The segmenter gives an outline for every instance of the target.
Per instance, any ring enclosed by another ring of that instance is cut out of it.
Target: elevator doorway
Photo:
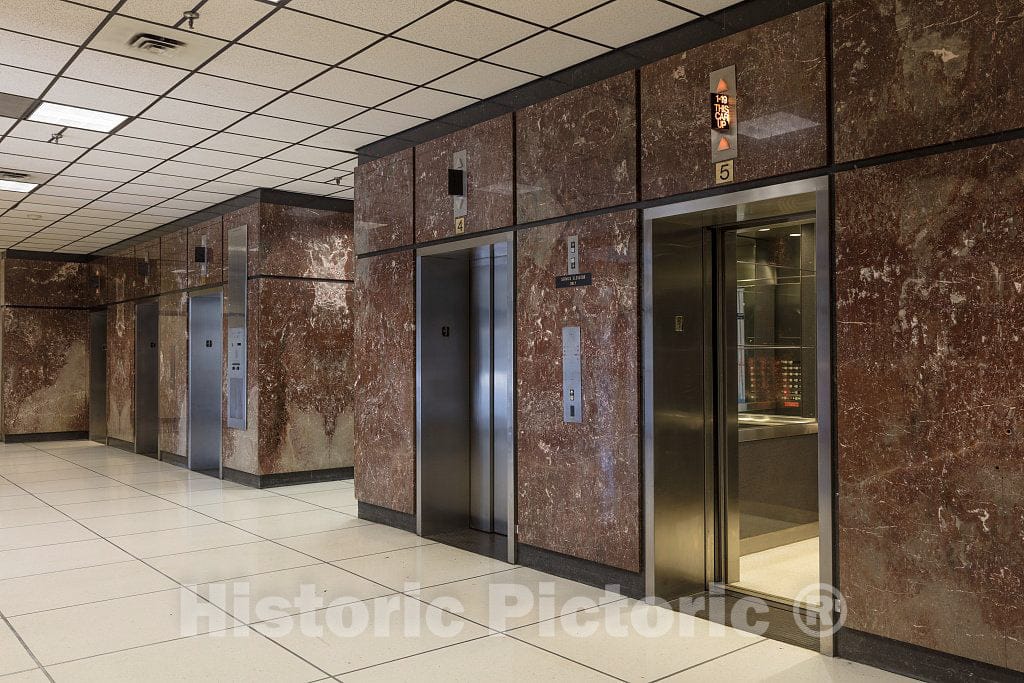
[[[221,443],[222,435],[223,355],[223,296],[220,290],[191,293],[189,300],[189,366],[188,469],[217,477],[222,477]]]
[[[514,526],[513,421],[513,320],[512,237],[481,239],[419,250],[417,261],[418,295],[417,318],[417,527],[421,535],[509,562],[514,562]]]
[[[158,457],[159,425],[159,308],[157,300],[138,301],[136,308],[135,442],[135,452],[154,458]]]
[[[90,349],[89,372],[89,440],[105,443],[107,432],[106,354],[107,314],[106,310],[90,311]]]
[[[827,179],[817,179],[725,195],[645,211],[644,326],[646,592],[668,600],[697,596],[721,600],[727,615],[716,617],[741,628],[753,625],[729,621],[735,605],[765,610],[758,627],[768,636],[830,653],[834,605],[823,585],[833,585],[832,554],[831,301]],[[714,609],[693,610],[714,619]]]

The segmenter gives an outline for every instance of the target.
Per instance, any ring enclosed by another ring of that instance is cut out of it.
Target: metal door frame
[[[139,360],[145,350],[139,347],[140,336],[142,332],[139,313],[139,308],[152,306],[155,311],[156,335],[156,365],[155,369],[156,379],[153,390],[156,394],[155,408],[156,414],[156,449],[154,453],[145,455],[159,460],[161,450],[160,445],[159,376],[159,353],[160,349],[159,340],[160,297],[149,297],[136,301],[133,307],[135,315],[135,370],[133,399],[135,403],[134,420],[134,452],[140,454],[139,438],[141,419],[139,408],[140,385],[139,381],[140,365]]]
[[[517,455],[516,440],[516,417],[515,389],[516,367],[515,356],[516,302],[515,278],[516,268],[515,234],[511,231],[501,234],[465,239],[422,248],[416,250],[416,344],[416,515],[417,533],[422,535],[422,460],[422,422],[421,417],[422,401],[421,350],[424,327],[420,322],[421,298],[423,290],[421,258],[436,256],[502,243],[507,244],[509,264],[507,274],[513,337],[511,356],[511,376],[507,384],[507,400],[512,412],[510,441],[512,451],[508,461],[507,479],[508,483],[507,517],[508,521],[507,550],[507,562],[514,565],[517,559],[516,548],[517,544],[516,501],[518,488],[515,480]]]
[[[834,562],[835,544],[834,512],[835,498],[833,473],[834,407],[832,351],[832,317],[834,306],[832,287],[831,179],[827,176],[813,178],[724,194],[647,209],[643,211],[642,341],[643,381],[643,468],[644,572],[647,595],[654,595],[654,453],[653,336],[653,221],[659,219],[801,194],[816,194],[815,235],[815,276],[816,306],[818,438],[819,569],[821,582],[837,586]],[[834,623],[839,608],[833,595],[823,593],[821,617],[824,626]],[[820,637],[821,654],[834,655],[834,635]],[[706,524],[710,548],[717,548],[716,523]],[[713,451],[715,419],[706,419],[705,428]],[[709,481],[705,500],[714,501],[716,481]],[[714,562],[707,562],[708,585],[714,582]]]
[[[218,476],[223,480],[224,460],[223,437],[225,428],[224,411],[224,382],[223,367],[226,351],[224,340],[225,300],[225,292],[222,286],[187,292],[187,318],[186,325],[187,329],[188,361],[187,365],[188,391],[187,409],[188,413],[187,426],[187,442],[186,469],[192,472],[192,429],[193,425],[192,414],[192,368],[193,364],[192,355],[192,314],[193,298],[219,298],[221,313],[221,356],[220,428],[221,435],[217,445],[219,454],[218,459]]]

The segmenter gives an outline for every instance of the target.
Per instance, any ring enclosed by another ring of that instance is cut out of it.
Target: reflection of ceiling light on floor
[[[125,121],[129,117],[121,115],[47,102],[44,102],[38,106],[27,119],[33,121],[89,130],[108,133]]]
[[[757,231],[761,232],[766,232],[771,230],[771,228],[762,228]]]
[[[21,182],[6,180],[0,180],[0,190],[24,193],[32,192],[39,184]]]
[[[819,124],[787,112],[775,112],[768,115],[745,121],[740,121],[738,134],[755,139],[764,139],[819,126]]]

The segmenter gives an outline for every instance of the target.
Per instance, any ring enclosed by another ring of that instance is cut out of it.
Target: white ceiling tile
[[[448,53],[396,39],[389,38],[366,49],[344,63],[345,68],[357,70],[411,83],[422,84],[469,63],[468,58]]]
[[[261,114],[327,126],[335,125],[341,121],[363,111],[364,107],[349,104],[332,100],[295,93],[290,93],[260,110]]]
[[[436,118],[470,105],[478,101],[474,98],[426,88],[419,88],[381,105],[385,110],[431,119]]]
[[[166,201],[159,206],[161,207],[175,209],[185,209],[191,211],[198,211],[208,207],[217,202],[205,201],[197,201],[187,200],[179,198],[175,198]]]
[[[4,27],[9,30],[74,44],[80,44],[85,41],[106,17],[106,12],[57,0],[34,0],[30,2],[4,1],[2,19]]]
[[[251,188],[250,186],[220,181],[212,181],[199,187],[196,191],[202,191],[211,194],[218,194],[232,197],[236,197],[249,191]]]
[[[178,124],[172,124],[144,119],[136,119],[129,122],[119,130],[117,134],[133,137],[185,145],[192,145],[198,143],[211,135],[211,131]]]
[[[548,31],[507,48],[487,59],[491,62],[539,75],[548,75],[606,52],[606,48],[568,36]]]
[[[301,180],[297,180],[281,186],[278,189],[294,192],[326,196],[337,190],[337,186]]]
[[[182,192],[182,188],[150,185],[132,182],[134,183],[127,183],[118,188],[118,193],[134,195],[153,198],[169,198],[177,195]]]
[[[54,219],[44,219],[46,218],[33,219],[10,216],[0,216],[0,226],[4,226],[11,227],[16,226],[26,228],[42,228],[54,222]]]
[[[80,157],[80,163],[84,163],[138,171],[140,172],[149,170],[161,162],[157,159],[101,150],[92,150]]]
[[[134,195],[118,192],[109,194],[97,202],[93,202],[92,206],[99,207],[102,201],[104,206],[113,205],[114,210],[119,210],[116,208],[123,205],[130,206],[151,206],[164,200],[161,198],[146,197],[141,195]]]
[[[171,218],[178,218],[186,216],[194,212],[190,209],[178,209],[167,207],[154,207],[143,212],[145,215],[160,216]]]
[[[318,171],[320,167],[268,159],[263,159],[243,169],[249,172],[260,173],[287,178],[302,178]]]
[[[45,186],[38,189],[32,195],[38,203],[44,204],[67,207],[71,208],[83,206],[92,200],[101,196],[106,192],[97,190],[83,190],[72,188],[53,188],[49,186]],[[53,192],[80,193],[82,195],[76,194],[49,194]]]
[[[540,31],[538,27],[500,14],[459,2],[453,2],[404,28],[395,35],[415,42],[473,57],[479,58]]]
[[[385,33],[389,33],[416,19],[431,10],[443,4],[445,0],[388,0],[384,2],[367,2],[367,0],[293,0],[287,5],[290,9],[302,11]]]
[[[287,90],[295,87],[312,77],[324,69],[323,65],[241,45],[232,45],[201,69],[205,73]]]
[[[0,64],[0,88],[3,92],[24,97],[35,98],[42,94],[54,77],[48,74],[17,68]]]
[[[698,18],[696,15],[658,0],[615,0],[609,4],[602,6],[582,16],[560,25],[558,30],[614,47],[621,47],[641,39],[661,32]]]
[[[45,173],[56,173],[61,171],[67,164],[67,162],[55,160],[41,159],[28,156],[9,154],[0,152],[0,168],[22,171],[29,171]]]
[[[287,143],[228,133],[220,133],[203,142],[201,147],[236,153],[263,156],[267,156],[287,147]]]
[[[17,123],[17,119],[5,117],[0,116],[0,134],[6,133],[12,127]]]
[[[269,4],[257,2],[240,2],[236,0],[209,0],[199,8],[199,18],[194,21],[194,32],[229,40],[233,40],[274,8]],[[119,12],[124,14],[162,23],[166,25],[172,25],[180,20],[184,11],[191,10],[198,4],[196,0],[161,0],[157,2],[150,0],[128,0]]]
[[[257,160],[256,157],[200,148],[192,148],[177,156],[175,160],[233,170],[243,167]]]
[[[136,171],[103,167],[79,163],[75,163],[64,170],[63,174],[65,175],[103,180],[121,181],[125,182],[135,177],[139,173]]]
[[[159,65],[148,62],[91,50],[85,50],[68,65],[64,75],[75,79],[157,94],[162,94],[171,88],[188,75],[188,71]]]
[[[263,187],[272,188],[288,182],[288,178],[274,176],[243,171],[236,171],[222,178],[226,181],[241,184],[248,184],[257,187]]]
[[[46,159],[60,160],[68,162],[73,161],[85,152],[83,148],[68,146],[35,140],[29,140],[9,136],[0,143],[0,152],[30,156]]]
[[[0,62],[11,65],[51,73],[57,73],[73,56],[76,50],[75,46],[63,44],[6,31],[0,30]]]
[[[326,169],[304,177],[303,176],[302,180],[318,183],[328,183],[332,185],[339,186],[350,185],[352,174],[335,169]]]
[[[340,124],[347,130],[385,135],[391,135],[416,126],[426,121],[427,119],[379,110],[370,110]]]
[[[288,161],[324,167],[329,167],[357,157],[349,152],[342,152],[301,145],[296,145],[274,154],[272,158],[284,161]]]
[[[154,95],[94,84],[62,77],[57,80],[48,92],[45,99],[48,101],[119,114],[133,116],[138,114],[156,99]]]
[[[16,209],[10,209],[4,215],[5,217],[41,221],[48,224],[53,222],[73,211],[74,209],[68,208],[64,210],[48,210],[45,208],[24,208],[24,203]]]
[[[118,4],[119,0],[75,0],[76,2],[98,8],[104,10],[111,10]]]
[[[378,140],[384,136],[339,129],[330,129],[307,141],[308,144],[335,150],[354,151],[365,145]]]
[[[381,78],[340,68],[335,68],[306,85],[299,88],[299,92],[349,103],[366,106],[373,106],[410,90],[412,86],[394,80]]]
[[[223,202],[245,192],[229,194],[207,192],[202,190],[192,190],[180,195],[179,199],[186,200],[206,202],[208,205]]]
[[[230,80],[196,72],[168,94],[176,98],[206,104],[229,104],[234,108],[252,111],[266,104],[281,94],[280,90]]]
[[[12,200],[16,202],[23,200],[26,196],[25,193],[20,193],[0,190],[0,200]]]
[[[231,126],[228,131],[232,133],[287,142],[297,142],[325,130],[322,126],[258,115],[252,115]]]
[[[118,183],[112,180],[94,179],[70,176],[63,174],[54,178],[42,188],[39,190],[46,188],[51,189],[58,188],[78,189],[86,191],[107,191],[116,187]],[[67,196],[81,196],[72,194]],[[58,192],[54,191],[54,195]]]
[[[475,61],[470,65],[430,83],[432,87],[481,98],[493,96],[532,81],[536,80],[536,76],[494,65],[490,65],[485,61]]]
[[[117,135],[109,137],[97,146],[96,149],[159,158],[168,158],[188,148],[180,145]]]
[[[104,210],[87,207],[79,210],[76,215],[93,218],[121,219],[131,215],[135,212],[131,211],[118,211]]]
[[[601,4],[607,0],[548,0],[529,2],[521,0],[474,0],[476,4],[545,26],[552,26]]]
[[[183,189],[191,189],[200,185],[205,181],[201,179],[181,177],[173,175],[166,175],[158,173],[150,172],[137,177],[134,182],[140,184],[171,187]]]
[[[216,178],[224,173],[224,169],[217,168],[201,165],[185,163],[171,160],[173,161],[167,161],[154,168],[153,172],[195,179],[201,179],[208,180]]]
[[[713,13],[733,5],[737,4],[743,0],[667,0],[674,4],[693,12],[705,15]]]
[[[144,118],[165,122],[183,124],[213,130],[220,130],[230,125],[246,115],[246,112],[165,97],[159,100],[144,113]]]
[[[53,134],[61,131],[62,127],[50,124],[46,124],[30,121],[20,121],[11,132],[11,135],[22,138],[47,142],[51,139]],[[71,128],[63,131],[60,144],[65,146],[90,147],[107,137],[107,134],[98,132]]]
[[[323,63],[333,65],[381,38],[380,34],[297,12],[291,11],[286,8],[270,17],[241,39],[242,43]]]

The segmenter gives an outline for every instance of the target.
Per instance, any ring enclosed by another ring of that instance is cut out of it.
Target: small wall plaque
[[[734,160],[729,160],[727,161],[720,162],[715,165],[715,185],[733,183],[735,179],[735,164]]]
[[[556,288],[567,288],[587,286],[592,284],[592,273],[582,273],[580,274],[574,274],[559,276],[555,278],[555,282]]]

